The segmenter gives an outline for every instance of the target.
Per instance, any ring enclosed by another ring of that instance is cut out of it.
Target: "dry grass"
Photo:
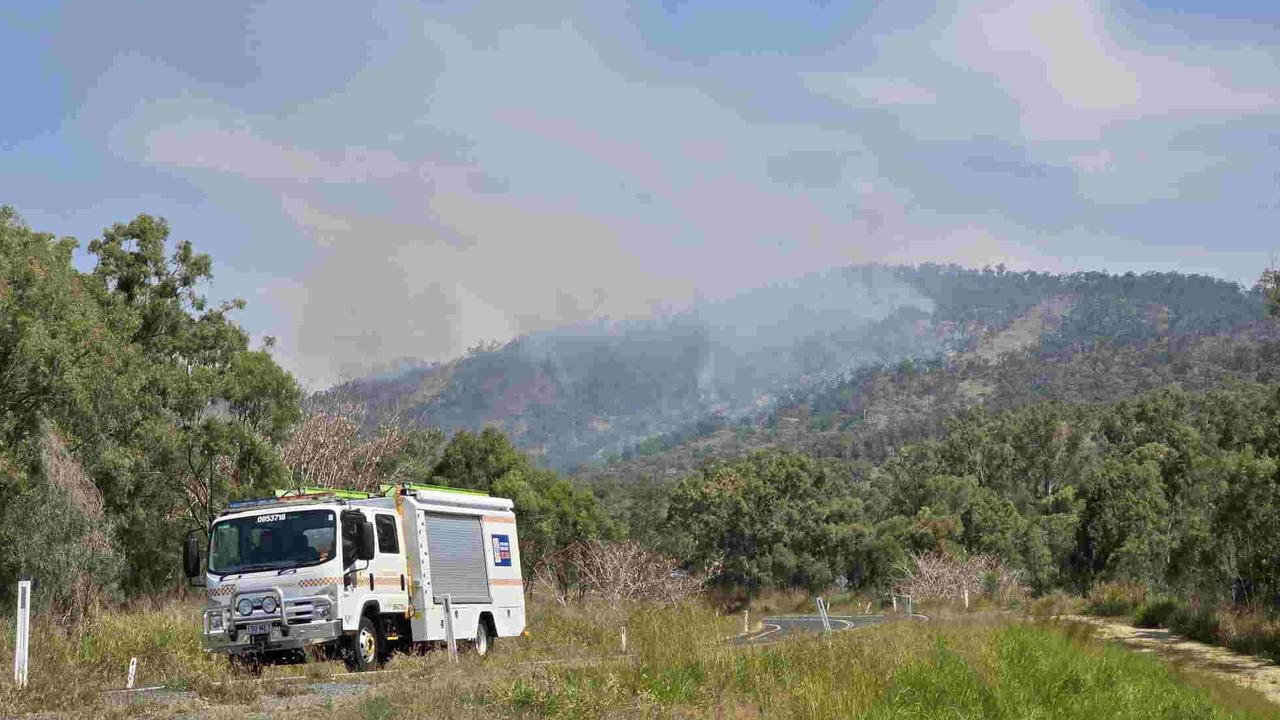
[[[442,653],[396,656],[368,690],[328,701],[268,678],[289,674],[323,677],[328,666],[268,668],[265,682],[223,682],[237,678],[221,659],[204,656],[196,644],[196,606],[177,604],[161,609],[120,614],[68,632],[41,626],[33,644],[32,687],[21,694],[5,683],[0,696],[0,716],[51,710],[72,717],[192,716],[227,719],[264,711],[283,718],[518,718],[677,717],[736,718],[952,717],[975,718],[1172,718],[1278,717],[1259,696],[1091,639],[1088,629],[1042,626],[979,614],[938,622],[901,622],[822,637],[799,638],[764,648],[740,648],[719,641],[739,628],[740,615],[719,615],[709,605],[595,604],[562,606],[538,603],[530,607],[530,636],[500,640],[497,652],[484,659],[466,655],[454,664]],[[162,683],[195,691],[200,697],[175,704],[137,704],[119,708],[101,700],[101,689],[121,686],[130,656],[140,657],[140,684]],[[809,611],[813,601],[805,595],[774,594],[756,612]],[[629,651],[622,655],[618,632],[628,628]],[[851,596],[833,599],[833,607],[865,602]],[[8,635],[0,637],[0,652],[11,651]]]

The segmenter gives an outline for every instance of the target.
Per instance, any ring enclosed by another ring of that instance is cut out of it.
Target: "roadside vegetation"
[[[1245,604],[1206,601],[1199,598],[1187,598],[1151,590],[1142,585],[1128,582],[1114,582],[1097,586],[1083,604],[1084,611],[1092,615],[1110,618],[1121,618],[1139,628],[1162,628],[1196,641],[1221,646],[1244,654],[1260,656],[1280,663],[1280,616],[1271,608],[1261,603]]]
[[[723,640],[740,630],[740,619],[699,601],[673,603],[532,603],[529,637],[501,641],[498,652],[483,659],[468,654],[452,664],[444,652],[395,656],[371,686],[337,697],[312,696],[305,686],[343,671],[337,663],[268,667],[258,681],[199,651],[191,605],[177,601],[158,609],[136,609],[65,631],[42,623],[33,648],[31,688],[21,693],[6,685],[0,693],[0,716],[52,711],[66,717],[237,717],[268,709],[273,717],[320,718],[595,718],[599,717],[818,718],[960,717],[977,718],[1276,718],[1280,714],[1258,694],[1091,639],[1085,626],[1043,624],[981,614],[923,622],[905,620],[833,635],[796,638],[763,647],[737,647]],[[139,658],[139,686],[162,684],[188,693],[129,703],[102,695],[103,690],[122,687],[130,656]],[[782,593],[765,599],[787,610],[786,603],[811,604],[808,599]],[[0,653],[10,651],[11,636],[0,636]],[[621,650],[620,629],[628,628],[627,653]],[[841,605],[861,604],[861,598],[847,597]],[[308,682],[277,679],[302,675]]]

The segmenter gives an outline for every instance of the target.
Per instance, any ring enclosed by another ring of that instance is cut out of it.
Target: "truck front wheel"
[[[356,672],[363,672],[374,668],[382,654],[384,642],[373,621],[367,616],[362,616],[356,633],[348,639],[344,659],[349,670]]]

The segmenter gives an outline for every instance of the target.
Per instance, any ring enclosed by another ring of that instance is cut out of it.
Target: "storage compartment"
[[[425,527],[427,536],[428,556],[433,602],[442,604],[447,593],[453,603],[490,603],[488,571],[481,520],[480,516],[443,514],[424,512]]]

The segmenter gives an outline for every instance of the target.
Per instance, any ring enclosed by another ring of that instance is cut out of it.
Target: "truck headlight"
[[[251,600],[247,598],[242,598],[237,605],[238,612],[243,616],[247,616],[251,614],[253,609],[253,604]]]
[[[209,633],[218,633],[223,631],[224,624],[223,619],[223,614],[221,610],[211,611],[206,613],[206,620]]]
[[[269,614],[274,613],[277,608],[277,601],[273,596],[265,597],[262,602],[262,608],[264,612]]]

